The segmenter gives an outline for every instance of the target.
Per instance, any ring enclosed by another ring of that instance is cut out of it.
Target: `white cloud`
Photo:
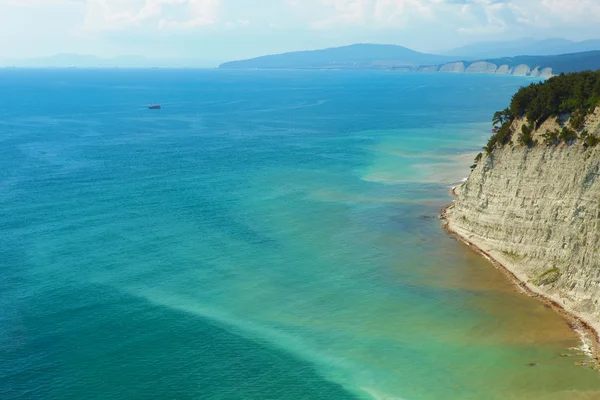
[[[144,27],[150,29],[189,29],[210,25],[232,26],[233,21],[261,20],[264,26],[287,26],[292,25],[316,28],[320,30],[350,27],[362,27],[372,29],[397,29],[414,27],[419,24],[430,23],[434,29],[443,26],[465,35],[496,34],[523,26],[540,27],[546,28],[554,25],[573,26],[583,23],[597,23],[600,19],[600,0],[252,0],[23,0],[0,0],[0,7],[36,8],[52,5],[59,5],[63,7],[85,7],[85,19],[78,22],[88,31],[120,30]],[[272,9],[279,9],[279,15],[273,14]],[[231,15],[221,15],[226,8]]]
[[[218,22],[220,0],[87,0],[87,11],[84,23],[85,29],[93,31],[112,30],[143,27],[167,29],[176,28],[182,29],[214,24]]]
[[[309,26],[319,29],[325,29],[352,26],[362,26],[382,29],[392,27],[399,28],[403,26],[414,16],[427,19],[431,16],[430,0],[306,0],[302,2],[295,0],[288,0],[288,4],[301,12]]]
[[[325,18],[314,21],[311,25],[318,28],[325,28],[342,24],[361,25],[366,22],[367,7],[369,6],[370,0],[322,0],[315,6],[324,6],[326,16]]]
[[[72,5],[81,4],[83,0],[0,0],[0,6],[13,6],[26,7],[24,8],[31,7],[39,6],[60,5]]]
[[[582,23],[597,24],[600,20],[600,0],[303,0],[288,0],[288,4],[301,12],[308,26],[319,29],[336,29],[346,27],[365,27],[373,29],[411,29],[423,24],[430,24],[432,29],[440,29],[444,27],[450,32],[468,36],[496,35],[515,31],[539,28],[548,29],[552,27],[576,27]]]
[[[541,0],[541,5],[545,7],[547,12],[551,13],[558,17],[564,21],[579,23],[590,21],[596,24],[600,21],[600,2],[597,0]]]
[[[428,1],[414,0],[379,0],[375,2],[374,9],[374,13],[375,21],[387,23],[395,23],[402,20],[405,23],[411,16],[416,15],[422,18],[430,18],[432,15],[432,8]]]
[[[312,48],[364,41],[396,43],[423,50],[433,51],[474,41],[512,39],[523,37],[564,37],[579,40],[600,37],[600,0],[0,0],[0,47],[5,55],[76,51],[144,53],[152,51],[174,54],[188,54],[186,47],[205,46],[221,54],[232,48],[241,48],[246,52],[254,54],[265,52]]]

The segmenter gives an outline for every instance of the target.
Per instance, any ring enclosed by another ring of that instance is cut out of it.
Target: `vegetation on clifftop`
[[[520,117],[525,117],[529,120],[540,124],[550,117],[566,113],[571,114],[577,113],[581,114],[580,124],[584,123],[583,118],[600,103],[600,71],[592,72],[588,71],[579,73],[563,74],[552,78],[545,82],[535,83],[521,89],[514,95],[510,107],[510,111],[513,116]]]
[[[533,138],[534,131],[550,118],[556,118],[558,125],[562,127],[561,116],[569,116],[569,127],[565,126],[561,130],[545,133],[543,142],[547,145],[555,145],[562,142],[570,144],[580,138],[586,146],[594,146],[600,142],[599,138],[583,130],[586,118],[600,103],[600,71],[587,71],[578,73],[562,74],[543,82],[535,83],[521,89],[513,96],[510,106],[504,110],[496,112],[493,117],[494,133],[484,148],[488,155],[494,148],[504,146],[510,142],[514,134],[518,133],[517,143],[530,147],[536,144]],[[513,132],[513,124],[516,119],[526,120],[529,124],[523,126],[521,132]]]

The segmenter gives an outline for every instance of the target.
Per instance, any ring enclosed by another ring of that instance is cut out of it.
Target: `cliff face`
[[[600,146],[585,148],[582,144],[550,146],[539,144],[531,148],[512,143],[483,157],[463,185],[455,189],[456,202],[446,211],[446,222],[449,229],[486,252],[501,263],[534,291],[555,301],[590,324],[600,332]],[[586,125],[597,128],[597,111]]]
[[[536,77],[547,79],[553,76],[553,72],[552,68],[542,68],[534,65],[533,67],[523,64],[518,65],[514,67],[510,67],[506,64],[498,65],[492,62],[478,61],[470,64],[461,62],[452,62],[438,67],[436,66],[427,68],[429,73],[434,67],[436,71],[441,72],[466,73],[493,74],[499,74]],[[402,69],[398,67],[394,70],[401,71]],[[404,69],[407,70],[414,70],[409,67]],[[419,68],[416,70],[420,71],[423,69]]]
[[[522,64],[517,66],[513,69],[513,70],[512,74],[515,75],[522,76],[526,76],[530,74],[531,70],[531,69],[528,65]]]
[[[497,68],[496,72],[494,73],[499,74],[509,74],[513,71],[512,70],[508,65],[504,64]]]
[[[553,61],[570,59],[573,56],[567,55],[562,55],[556,59],[543,57],[525,56],[466,62],[451,62],[436,66],[428,66],[425,71],[430,72],[434,69],[439,72],[467,73],[494,74],[525,76],[536,77],[544,79],[548,79],[561,72],[573,68],[565,69],[565,65]],[[421,71],[423,67],[414,68],[415,67],[403,67],[402,70],[413,71]],[[596,53],[587,55],[590,57],[596,57]],[[401,70],[401,67],[391,67],[395,70]],[[600,52],[598,52],[598,57],[600,57]],[[582,68],[590,68],[584,67],[582,62]]]
[[[460,62],[456,62],[452,63],[446,64],[440,67],[439,72],[444,72],[461,73],[465,72],[465,67],[464,63]]]
[[[497,71],[497,66],[494,64],[486,62],[480,61],[482,62],[476,62],[472,64],[466,68],[465,72],[470,73],[478,73],[493,74]]]

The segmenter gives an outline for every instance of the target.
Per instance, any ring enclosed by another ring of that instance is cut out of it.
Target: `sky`
[[[8,59],[46,56],[62,53],[77,53],[108,57],[125,54],[134,54],[152,58],[180,58],[201,60],[208,65],[230,60],[288,51],[322,48],[357,43],[384,43],[401,45],[425,52],[439,52],[472,42],[530,37],[542,38],[559,37],[577,40],[600,38],[600,0],[0,0],[0,59]]]

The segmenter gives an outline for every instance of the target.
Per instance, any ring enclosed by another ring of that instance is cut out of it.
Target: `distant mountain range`
[[[578,42],[558,38],[552,39],[538,40],[531,38],[518,39],[520,40],[497,42],[484,42],[472,44],[458,48],[441,54],[447,56],[468,59],[485,59],[520,56],[524,55],[535,56],[557,55],[571,53],[587,52],[589,51],[600,50],[600,40],[589,40]]]
[[[222,64],[219,68],[230,69],[250,69],[254,68],[263,69],[312,68],[381,68],[404,65],[438,64],[454,60],[455,57],[435,55],[418,52],[401,46],[376,44],[355,44],[347,46],[318,50],[290,52],[282,54],[264,56],[241,61],[233,61]]]
[[[542,40],[522,39],[516,41],[476,43],[453,50],[441,55],[418,52],[402,46],[379,44],[360,44],[317,50],[288,52],[282,54],[268,55],[245,60],[226,62],[218,67],[225,69],[383,69],[431,71],[446,71],[460,72],[461,68],[467,72],[484,70],[488,72],[494,69],[491,65],[483,66],[475,62],[488,62],[495,65],[499,71],[511,70],[520,75],[526,65],[532,73],[538,67],[538,71],[548,68],[552,68],[552,74],[600,68],[600,40],[591,40],[576,42],[563,39],[548,39]],[[107,68],[149,68],[156,67],[173,68],[190,67],[195,68],[212,67],[211,63],[194,58],[182,59],[153,59],[135,55],[126,55],[110,58],[103,58],[90,55],[74,54],[59,54],[54,56],[23,59],[0,59],[0,67]]]
[[[196,59],[150,59],[142,56],[132,55],[125,55],[109,58],[103,58],[90,55],[78,54],[59,54],[54,56],[19,59],[0,59],[0,66],[9,67],[25,67],[36,68],[40,67],[47,68],[69,68],[73,67],[82,68],[113,68],[117,67],[126,68],[179,67],[208,67],[211,65]]]

